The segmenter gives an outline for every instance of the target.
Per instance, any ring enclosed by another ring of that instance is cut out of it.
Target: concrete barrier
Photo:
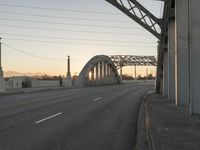
[[[51,81],[53,80],[39,80],[33,79],[32,82],[32,88],[37,87],[53,87],[60,86],[60,84],[59,80]]]

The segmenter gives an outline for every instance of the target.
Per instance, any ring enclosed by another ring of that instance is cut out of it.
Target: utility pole
[[[0,40],[0,92],[5,92],[5,83],[3,75],[2,64],[1,60],[2,62],[1,53],[1,37]]]
[[[0,39],[0,77],[2,75],[3,76],[1,73],[3,72],[2,69],[1,56],[1,36]]]
[[[70,76],[71,78],[70,67],[70,56],[68,56],[68,63],[67,67],[68,65],[67,72],[67,76]]]

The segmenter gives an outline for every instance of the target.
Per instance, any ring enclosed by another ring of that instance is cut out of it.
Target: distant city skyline
[[[51,76],[66,76],[66,74],[48,74],[45,72],[18,72],[14,70],[7,70],[9,71],[4,71],[4,77],[21,76],[42,76],[46,75]],[[148,74],[153,74],[151,75],[156,76],[156,68],[153,66],[149,66],[144,68],[144,66],[137,66],[137,71],[136,76],[140,76],[139,75],[143,77],[146,76],[146,72],[148,69]],[[123,75],[133,76],[133,78],[135,74],[134,69],[133,67],[128,66],[123,68]],[[81,72],[71,72],[72,76],[75,75],[77,75]]]
[[[156,55],[157,51],[157,39],[152,35],[136,23],[104,0],[93,0],[75,1],[63,0],[55,1],[51,0],[47,1],[31,0],[23,0],[19,1],[9,0],[2,0],[0,3],[1,14],[0,15],[1,25],[0,32],[0,37],[2,37],[2,62],[4,71],[8,71],[10,70],[24,73],[25,72],[44,72],[50,75],[66,75],[67,67],[67,56],[71,55],[71,73],[80,72],[89,59],[96,55],[104,54],[105,55],[117,55],[121,54],[134,55]],[[144,0],[140,0],[145,6],[153,12],[155,16],[160,17],[160,13],[162,8],[161,2],[159,2]],[[124,69],[124,74],[133,74],[133,70],[130,66]],[[142,74],[146,74],[146,67],[138,68],[138,72]]]

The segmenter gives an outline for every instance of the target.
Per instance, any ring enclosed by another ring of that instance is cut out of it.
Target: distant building
[[[15,89],[24,88],[28,88],[45,87],[56,87],[60,86],[60,84],[59,80],[40,80],[30,77],[23,76],[20,76],[16,77],[11,77],[7,79],[6,84],[6,90]]]
[[[22,88],[24,83],[25,83],[25,77],[11,77],[10,79],[9,77],[8,84],[7,83],[6,88],[11,89],[15,89]]]

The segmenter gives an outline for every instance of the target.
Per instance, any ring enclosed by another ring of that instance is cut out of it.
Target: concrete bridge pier
[[[168,26],[168,96],[169,100],[175,100],[175,18],[171,18],[169,21]]]
[[[115,83],[114,82],[114,73],[112,68],[111,67],[110,74],[110,79],[111,77],[110,81],[111,79],[111,84]]]
[[[175,75],[176,83],[175,81],[176,87],[176,101],[178,105],[181,105],[186,106],[188,103],[189,95],[188,91],[189,81],[189,59],[188,52],[189,54],[188,45],[188,18],[188,0],[178,0],[174,1],[176,2],[175,6],[176,6],[175,10],[176,26],[176,35],[175,39],[176,43],[175,52]]]
[[[163,94],[164,96],[168,96],[168,53],[167,49],[163,49]]]
[[[94,66],[91,70],[91,80],[90,78],[91,85],[95,85],[94,74],[94,68],[95,70]]]
[[[110,73],[110,66],[111,65],[107,64],[107,83],[110,84],[111,82],[110,83],[111,78]]]
[[[101,77],[102,79],[101,74],[101,63],[99,61],[98,66],[98,78],[97,83],[98,85],[101,84]]]
[[[104,71],[105,64],[106,63],[102,62],[102,85],[104,85],[105,79],[105,69]]]
[[[190,113],[193,114],[200,114],[200,62],[199,64],[200,58],[200,31],[199,33],[200,17],[199,18],[200,11],[199,7],[200,5],[200,1],[198,0],[190,0],[188,6],[189,4],[189,65],[189,74],[190,72],[189,79],[189,91],[190,109]]]
[[[102,84],[103,78],[103,73],[102,62],[100,62],[99,65],[99,72],[100,72],[99,76],[100,74],[99,79],[99,84],[102,85],[103,83]]]
[[[111,84],[111,69],[109,64],[108,67],[108,83]]]
[[[98,85],[99,77],[99,71],[98,67],[99,69],[99,65],[98,62],[95,66],[95,85]]]
[[[168,82],[168,53],[167,49],[163,49],[163,96],[168,96],[168,89],[169,91]]]
[[[104,83],[106,86],[107,82],[107,62],[104,62]]]

